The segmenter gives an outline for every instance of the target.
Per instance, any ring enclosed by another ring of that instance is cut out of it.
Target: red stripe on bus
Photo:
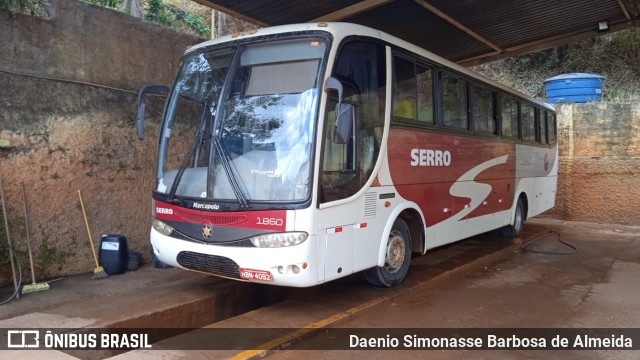
[[[511,204],[513,181],[515,169],[514,164],[514,144],[486,139],[447,134],[397,129],[391,129],[389,140],[389,164],[392,181],[399,193],[402,197],[416,202],[420,207],[428,223],[434,225],[456,215],[471,205],[471,199],[452,195],[453,186],[462,176],[482,163],[503,156],[507,156],[506,162],[489,167],[475,176],[472,182],[489,185],[492,191],[482,201],[487,201],[487,205],[481,204],[464,217],[471,218],[509,209]]]
[[[282,231],[286,231],[286,210],[247,211],[237,212],[212,212],[185,208],[162,202],[156,200],[155,205],[154,214],[157,219],[207,225],[257,229],[267,230]]]

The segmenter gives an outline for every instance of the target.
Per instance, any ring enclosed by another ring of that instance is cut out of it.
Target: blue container
[[[102,235],[99,253],[99,264],[103,267],[105,272],[110,275],[122,274],[127,270],[129,255],[126,236],[109,234],[107,235]]]
[[[600,101],[602,94],[602,85],[604,77],[596,74],[582,73],[570,73],[553,77],[545,80],[546,101],[549,103],[554,103],[569,102],[582,103],[596,101]]]

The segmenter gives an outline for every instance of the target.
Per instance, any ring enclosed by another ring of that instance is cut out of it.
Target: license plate
[[[240,268],[240,276],[242,279],[251,280],[256,280],[261,281],[270,282],[272,281],[272,277],[270,272],[269,271],[257,270],[250,269]]]

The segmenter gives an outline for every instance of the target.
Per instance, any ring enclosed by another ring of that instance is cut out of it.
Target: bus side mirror
[[[334,90],[338,92],[338,103],[342,103],[343,90],[343,86],[341,82],[337,79],[333,77],[329,77],[325,82],[325,91]]]
[[[334,131],[334,143],[341,144],[348,144],[351,138],[355,131],[355,125],[354,108],[352,104],[342,103],[337,103],[335,111],[336,115]]]
[[[144,125],[145,105],[144,96],[147,94],[151,94],[167,96],[169,89],[166,85],[148,85],[143,87],[138,91],[137,104],[136,127],[138,139],[143,140]]]

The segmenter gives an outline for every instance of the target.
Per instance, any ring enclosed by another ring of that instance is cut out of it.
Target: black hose
[[[9,247],[10,256],[13,256],[16,265],[18,269],[18,283],[16,288],[12,295],[11,295],[6,299],[0,302],[0,305],[3,305],[11,301],[18,293],[22,284],[22,275],[21,266],[18,258],[14,251],[10,248]]]
[[[549,230],[548,232],[541,234],[537,236],[532,240],[522,245],[521,248],[524,251],[543,254],[554,255],[563,255],[574,254],[578,252],[576,247],[566,242],[561,239],[561,234],[553,230]],[[527,246],[535,242],[540,240],[551,236],[555,236],[560,243],[566,246],[571,249],[564,252],[555,252],[549,251],[528,249]]]

